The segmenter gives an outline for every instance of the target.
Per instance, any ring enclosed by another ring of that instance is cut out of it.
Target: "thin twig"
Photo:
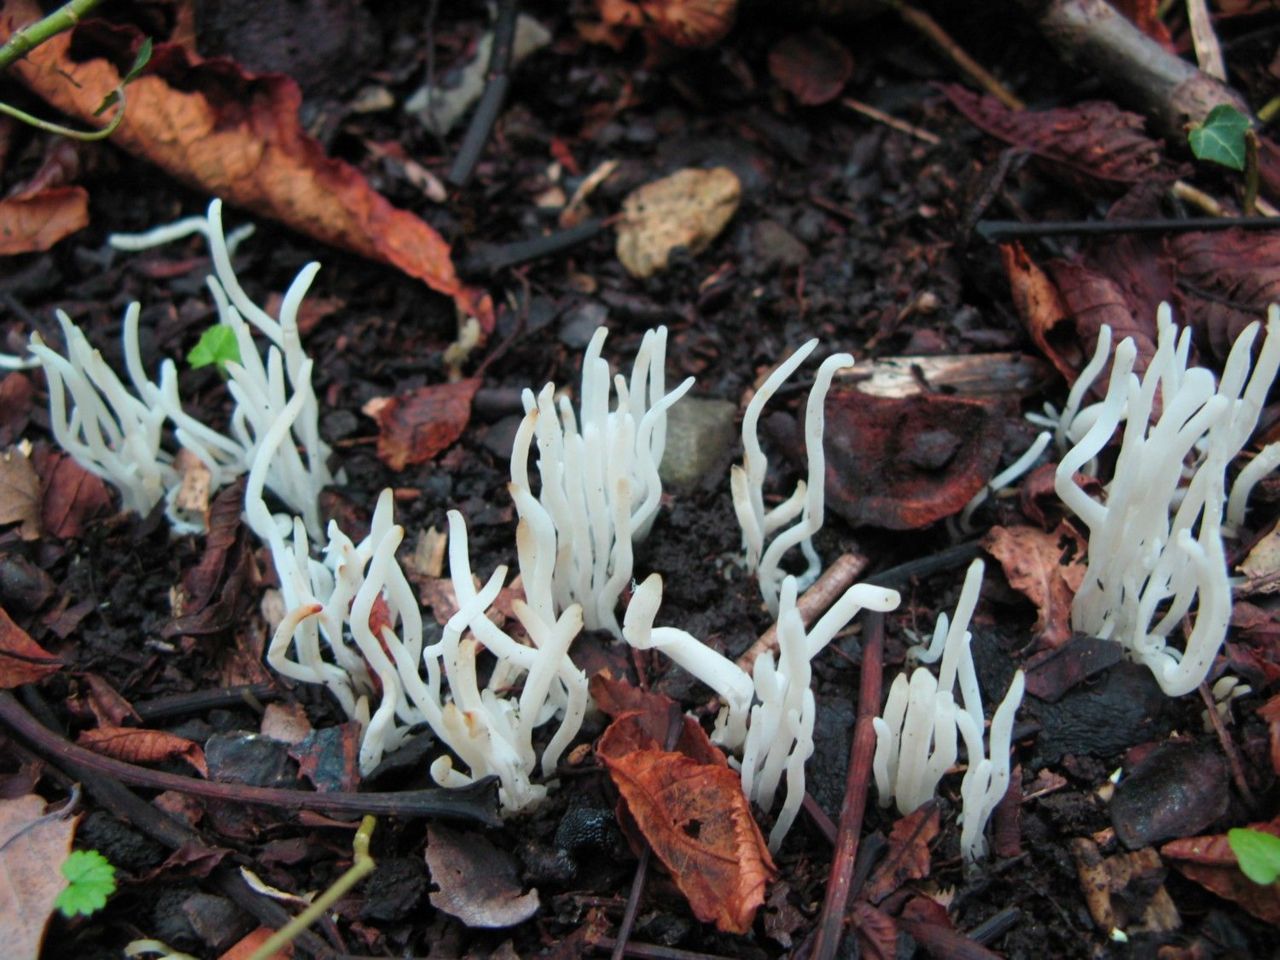
[[[563,251],[591,239],[603,230],[606,222],[596,217],[571,227],[533,238],[500,245],[479,246],[459,263],[458,270],[464,276],[491,275],[501,270]]]
[[[1075,221],[1048,221],[1037,223],[1023,223],[1016,221],[982,220],[976,226],[976,234],[989,241],[996,242],[1013,239],[1049,236],[1091,236],[1125,234],[1162,234],[1207,231],[1218,231],[1235,228],[1250,230],[1269,230],[1280,229],[1280,218],[1262,217],[1197,217],[1141,220]]]
[[[851,890],[868,791],[876,739],[872,721],[879,714],[882,685],[884,630],[884,614],[874,612],[869,614],[865,622],[858,711],[851,748],[844,800],[840,815],[838,836],[825,897],[817,926],[817,936],[811,956],[812,960],[829,960],[836,956],[843,933],[845,917]]]
[[[890,4],[907,24],[921,33],[950,58],[965,73],[976,83],[1012,110],[1022,110],[1026,105],[988,71],[967,54],[928,13],[910,5],[890,0]]]
[[[868,104],[849,97],[841,98],[841,104],[854,111],[901,132],[909,135],[931,145],[937,145],[942,141],[938,136],[929,131],[899,119]]]
[[[100,755],[71,743],[42,725],[7,691],[0,691],[0,723],[28,742],[45,758],[58,765],[69,763],[92,770],[130,785],[178,792],[237,803],[360,815],[368,814],[407,817],[436,817],[455,818],[495,827],[501,823],[496,811],[495,779],[487,778],[462,789],[433,789],[380,793],[323,793],[212,782],[148,769]]]
[[[499,0],[485,90],[473,116],[447,178],[454,187],[463,187],[468,182],[488,140],[506,97],[510,83],[510,71],[517,21],[517,0]]]

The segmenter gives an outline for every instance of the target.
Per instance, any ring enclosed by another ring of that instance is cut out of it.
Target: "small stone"
[[[665,452],[659,471],[663,485],[687,491],[707,482],[715,482],[727,462],[730,449],[736,438],[735,424],[737,415],[737,405],[724,400],[686,396],[669,409],[668,415]]]
[[[741,196],[741,184],[736,174],[725,166],[707,170],[685,169],[660,180],[643,185],[631,193],[623,202],[623,218],[618,227],[616,253],[625,268],[636,278],[646,278],[665,268],[673,251],[681,247],[696,255],[708,247],[724,228],[737,210]]]
[[[1122,780],[1109,807],[1117,838],[1131,849],[1139,849],[1160,841],[1202,833],[1227,811],[1229,800],[1229,773],[1224,759],[1211,747],[1182,742],[1168,742],[1158,747],[1139,764],[1127,778]]]

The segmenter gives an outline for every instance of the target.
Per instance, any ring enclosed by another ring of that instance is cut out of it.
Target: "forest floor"
[[[200,53],[291,75],[303,87],[302,126],[391,201],[427,221],[446,241],[467,285],[492,297],[492,325],[459,361],[456,305],[395,268],[332,248],[229,202],[224,221],[257,227],[233,257],[238,278],[255,303],[274,304],[306,262],[323,264],[299,318],[334,466],[343,476],[323,493],[322,513],[359,541],[381,490],[390,486],[405,540],[399,554],[424,602],[428,643],[440,634],[439,537],[450,509],[465,515],[476,575],[517,562],[509,459],[524,390],[552,382],[576,394],[583,351],[597,324],[609,327],[604,357],[626,372],[646,330],[665,324],[667,385],[696,377],[690,398],[733,424],[668,452],[684,467],[636,554],[635,579],[660,572],[666,585],[660,619],[737,658],[772,624],[752,578],[735,562],[742,544],[728,486],[741,412],[764,374],[811,337],[821,345],[764,418],[771,502],[805,474],[798,424],[818,360],[846,350],[861,363],[908,356],[894,396],[869,398],[864,375],[839,380],[828,403],[828,517],[815,543],[821,558],[857,557],[861,575],[901,591],[901,605],[883,618],[883,690],[940,614],[953,610],[970,559],[987,558],[972,646],[989,714],[1019,666],[1038,676],[1017,717],[1012,787],[993,818],[990,858],[966,865],[959,854],[959,768],[908,831],[870,786],[841,956],[1274,956],[1280,896],[1241,877],[1220,835],[1276,817],[1274,711],[1259,715],[1280,682],[1280,622],[1263,588],[1238,603],[1231,637],[1209,680],[1233,673],[1253,688],[1209,725],[1202,695],[1169,698],[1115,646],[1071,635],[1062,567],[1079,562],[1085,531],[1054,497],[1044,470],[976,510],[968,532],[946,521],[1037,435],[1022,414],[1066,400],[1064,377],[1091,355],[1101,315],[1150,345],[1162,296],[1193,321],[1200,362],[1218,372],[1235,325],[1205,305],[1250,317],[1280,290],[1280,251],[1269,233],[1043,236],[1001,248],[974,229],[979,220],[1070,221],[1203,215],[1170,195],[1178,176],[1234,207],[1239,174],[1192,161],[1184,144],[1101,121],[1083,103],[1116,99],[1094,73],[1068,67],[1016,4],[934,5],[943,28],[1035,113],[1025,128],[971,92],[954,62],[892,12],[857,20],[795,20],[747,4],[730,33],[705,49],[651,51],[637,34],[619,49],[589,42],[563,3],[522,3],[548,40],[514,69],[505,108],[467,186],[442,190],[467,120],[438,137],[404,107],[431,70],[446,83],[491,27],[484,3],[409,4],[220,4],[223,20],[194,19]],[[0,733],[0,796],[62,801],[82,782],[75,847],[99,849],[117,868],[119,891],[92,917],[50,919],[43,957],[96,960],[150,937],[197,957],[232,957],[279,901],[290,912],[348,868],[358,803],[344,814],[236,801],[236,785],[389,793],[433,786],[427,767],[441,747],[425,731],[362,780],[354,769],[355,728],[321,688],[284,681],[264,665],[276,572],[232,507],[208,535],[173,536],[160,508],[147,517],[119,512],[116,496],[56,452],[42,373],[28,370],[0,380],[0,448],[24,443],[41,484],[27,515],[0,489],[0,603],[13,623],[61,664],[9,696]],[[641,843],[616,828],[617,789],[591,750],[570,749],[545,803],[494,828],[399,812],[380,816],[369,849],[377,865],[296,948],[335,956],[521,958],[605,955],[619,936]],[[217,316],[204,281],[213,268],[199,236],[133,254],[111,249],[106,238],[203,214],[211,196],[110,143],[75,146],[71,181],[88,191],[88,225],[50,248],[0,261],[0,349],[21,354],[31,333],[62,344],[53,308],[65,310],[118,370],[124,308],[140,301],[144,365],[183,358]],[[625,955],[657,958],[810,956],[833,864],[833,840],[808,808],[787,836],[753,925],[739,935],[700,921],[664,869],[650,860]],[[615,214],[636,187],[685,168],[731,170],[741,191],[731,221],[697,253],[681,248],[649,278],[632,276],[615,251]],[[807,790],[829,825],[841,821],[868,626],[865,613],[813,662],[818,725]],[[57,753],[55,745],[129,727],[171,736],[125,747],[138,766],[232,785],[223,799],[130,782]],[[1216,19],[1237,88],[1258,105],[1280,88],[1274,14]],[[596,632],[574,645],[579,666],[610,666],[710,722],[710,692],[657,655],[627,657]],[[508,266],[493,259],[498,248],[558,230],[573,192],[605,163],[616,165],[586,196],[584,217],[607,218],[581,241]],[[59,141],[16,124],[5,128],[4,191],[44,170]],[[180,366],[185,405],[207,423],[225,423],[230,399],[217,370]],[[1226,546],[1233,569],[1273,525],[1280,486],[1259,486],[1245,532]],[[174,16],[167,3],[107,10],[165,42]],[[1040,278],[1071,317],[1048,332],[1028,290]],[[1254,279],[1226,291],[1205,277],[1228,258]],[[971,382],[939,386],[926,359],[955,361]],[[23,86],[6,81],[0,97],[49,113]],[[446,411],[427,387],[464,382]],[[592,716],[574,744],[589,745],[609,720]],[[1187,24],[1174,13],[1170,44],[1186,52]],[[12,726],[19,713],[37,718],[43,738]],[[400,397],[400,419],[365,412]],[[862,103],[903,122],[893,127],[854,108]],[[1002,142],[968,118],[1018,132]],[[491,891],[477,876],[511,872]]]

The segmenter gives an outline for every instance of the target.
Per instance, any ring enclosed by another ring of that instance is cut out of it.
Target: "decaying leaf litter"
[[[1065,67],[1018,9],[938,14],[944,29],[1032,108],[1019,111],[973,90],[956,64],[892,14],[854,23],[781,23],[747,6],[731,30],[690,17],[702,4],[604,3],[578,13],[527,5],[550,41],[513,69],[511,93],[466,189],[444,190],[465,130],[427,131],[406,107],[431,70],[445,86],[492,26],[480,4],[439,11],[429,30],[403,12],[327,11],[359,44],[275,46],[204,16],[159,58],[150,91],[130,100],[139,126],[117,146],[85,149],[11,127],[4,178],[16,202],[61,203],[60,243],[37,230],[5,267],[5,350],[20,354],[32,329],[56,343],[53,307],[65,309],[115,361],[125,303],[141,301],[147,363],[184,356],[211,321],[205,248],[193,241],[122,256],[103,240],[202,212],[210,195],[248,183],[226,221],[258,225],[236,254],[236,271],[260,303],[283,291],[306,261],[324,264],[298,323],[316,364],[322,430],[346,476],[321,505],[348,532],[366,524],[379,489],[391,484],[408,538],[400,553],[430,620],[451,615],[438,536],[452,507],[467,515],[475,572],[511,562],[515,513],[506,489],[521,388],[572,383],[592,329],[609,324],[608,357],[623,370],[649,326],[667,324],[670,382],[692,375],[707,418],[636,561],[665,577],[663,618],[737,657],[771,624],[750,581],[733,564],[741,544],[726,486],[740,412],[760,376],[811,335],[865,363],[829,399],[827,522],[816,541],[823,558],[862,557],[865,577],[922,562],[895,583],[905,601],[884,623],[885,689],[911,641],[954,604],[968,556],[951,545],[979,538],[992,559],[972,632],[983,693],[995,700],[1019,665],[1034,696],[1018,716],[1013,784],[989,831],[995,857],[966,872],[958,855],[959,776],[945,778],[939,800],[904,819],[869,798],[846,938],[875,953],[912,941],[930,954],[1081,955],[1110,949],[1112,930],[1176,953],[1264,950],[1274,899],[1238,874],[1221,835],[1229,825],[1274,829],[1274,576],[1256,559],[1218,668],[1251,686],[1206,733],[1200,698],[1166,699],[1145,669],[1120,662],[1114,646],[1071,635],[1066,599],[1079,585],[1080,536],[1038,473],[975,510],[968,535],[945,526],[1037,433],[1018,414],[1065,398],[1065,382],[1087,361],[1102,323],[1136,338],[1146,361],[1161,299],[1194,328],[1201,363],[1220,364],[1237,332],[1276,296],[1274,244],[1266,232],[1120,234],[983,243],[978,221],[1146,220],[1201,213],[1169,199],[1179,180],[1233,206],[1236,179],[1192,163],[1182,143],[1122,108],[1136,100]],[[30,460],[5,458],[2,507],[5,686],[17,688],[22,707],[83,748],[190,779],[194,765],[228,786],[351,792],[359,733],[316,688],[287,685],[262,665],[272,565],[240,522],[236,487],[214,499],[207,536],[171,538],[163,517],[117,516],[109,489],[50,443],[41,375],[16,371],[0,382],[0,441],[34,443]],[[620,928],[643,840],[628,819],[618,830],[614,783],[584,747],[561,762],[560,789],[535,813],[483,833],[493,889],[474,888],[458,855],[481,856],[478,831],[384,808],[372,847],[378,868],[299,949],[370,955],[578,955],[616,942],[719,956],[770,956],[814,949],[834,849],[821,821],[803,815],[775,860],[743,878],[764,905],[745,919],[729,886],[696,893],[659,851],[649,859],[638,912]],[[62,800],[71,778],[90,784],[76,846],[98,848],[121,869],[121,892],[94,918],[51,922],[45,954],[115,954],[125,942],[151,936],[199,956],[225,956],[272,919],[237,870],[245,866],[293,912],[350,864],[353,807],[293,813],[134,783],[132,800],[102,787],[120,768],[39,767],[27,736],[10,737],[5,752],[7,796]],[[841,816],[866,624],[815,660],[818,728],[808,790],[832,826]],[[154,9],[133,29],[86,24],[75,70],[41,67],[29,87],[73,115],[102,91],[58,82],[114,69],[92,53],[170,28]],[[1276,93],[1273,41],[1249,7],[1215,7],[1234,81],[1256,107]],[[623,654],[604,636],[576,640],[579,665],[645,683],[706,718],[707,690],[654,654]],[[802,391],[791,390],[764,423],[774,492],[803,474]],[[429,786],[430,737],[421,737],[360,786],[380,793]],[[212,368],[183,374],[184,398],[208,420],[226,415],[225,386]],[[564,227],[587,239],[496,270],[493,250]],[[398,266],[403,276],[271,223],[328,216],[337,192],[360,214],[326,219],[320,238]],[[644,204],[662,210],[658,230],[626,245],[591,222]],[[179,115],[228,139],[156,148],[146,124]],[[1274,489],[1263,482],[1231,561],[1243,560],[1274,517]],[[658,744],[626,760],[635,783],[690,762]],[[435,246],[395,247],[386,200],[419,218]],[[690,169],[659,202],[636,189]],[[1187,27],[1175,13],[1160,41],[1184,51]],[[255,179],[234,165],[261,148],[272,156]],[[200,695],[252,684],[250,705]],[[254,79],[266,67],[295,74],[305,98],[281,78]],[[477,313],[475,328],[458,324],[453,303]],[[578,738],[583,746],[606,729],[600,716]],[[202,93],[226,113],[200,113]],[[867,105],[900,123],[867,120]],[[6,96],[39,103],[15,84]]]

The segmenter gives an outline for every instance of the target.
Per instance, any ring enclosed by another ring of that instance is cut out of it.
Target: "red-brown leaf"
[[[89,223],[87,191],[78,186],[63,186],[48,189],[25,197],[0,200],[0,257],[47,250],[60,240],[85,227]]]
[[[263,216],[270,216],[318,240],[394,266],[455,300],[460,311],[478,318],[484,330],[492,330],[493,308],[487,293],[463,285],[454,271],[447,242],[424,221],[379,196],[355,167],[326,155],[320,143],[306,133],[297,117],[302,95],[295,81],[282,74],[253,75],[228,58],[193,63],[181,45],[158,43],[146,72],[128,87],[128,109],[111,142],[151,162],[179,180]],[[72,33],[62,33],[43,43],[14,65],[12,73],[53,106],[90,124],[103,97],[117,87],[121,75],[107,58],[76,60],[69,55]],[[78,46],[139,44],[142,36],[92,20],[74,32]],[[0,41],[7,40],[14,29],[43,15],[33,0],[7,0],[0,26]]]
[[[1084,574],[1083,547],[1069,527],[1061,525],[1056,532],[1046,533],[1035,527],[993,527],[983,541],[983,547],[1001,563],[1010,586],[1027,596],[1036,606],[1038,614],[1034,629],[1041,644],[1051,647],[1062,646],[1071,636],[1070,618],[1072,601]],[[1062,562],[1065,553],[1074,553],[1071,562]]]
[[[625,714],[610,725],[597,746],[597,756],[607,768],[637,826],[700,920],[713,923],[723,932],[744,933],[750,930],[757,908],[763,903],[765,887],[776,871],[742,790],[739,776],[726,766],[701,763],[685,755],[660,749],[641,725],[639,714]]]
[[[62,668],[62,661],[41,648],[24,630],[12,621],[4,608],[0,605],[0,689],[11,689],[23,684],[36,682]]]
[[[806,105],[819,105],[830,101],[840,94],[853,72],[854,62],[848,50],[828,33],[813,28],[805,32],[789,35],[775,44],[769,52],[768,63],[772,77],[800,103]]]
[[[172,759],[183,760],[207,778],[208,770],[203,751],[200,745],[191,740],[161,731],[133,728],[111,727],[101,727],[82,732],[77,739],[78,744],[99,753],[125,762],[139,764],[156,763]]]
[[[1031,151],[1054,172],[1072,184],[1097,187],[1096,181],[1114,184],[1134,184],[1156,179],[1175,180],[1181,170],[1165,161],[1161,143],[1143,134],[1144,120],[1140,115],[1123,111],[1108,101],[1088,101],[1073,106],[1042,111],[1012,111],[993,97],[976,94],[959,85],[946,85],[942,89],[951,102],[976,126],[998,139]]]
[[[1280,884],[1259,885],[1248,879],[1240,870],[1237,859],[1225,834],[1178,839],[1164,845],[1160,850],[1162,857],[1171,862],[1178,871],[1215,894],[1238,904],[1248,912],[1270,924],[1280,925]],[[1268,822],[1251,824],[1249,828],[1280,836],[1280,819]]]
[[[44,530],[56,538],[71,539],[81,536],[87,523],[93,518],[110,513],[112,506],[111,497],[103,480],[85,470],[70,456],[38,446],[33,456],[35,468],[42,481],[42,496],[41,519]]]
[[[897,820],[890,833],[889,851],[873,872],[867,884],[866,897],[874,904],[878,904],[908,881],[929,876],[931,863],[930,845],[940,832],[940,814],[936,802],[930,801],[912,813]]]
[[[376,420],[379,428],[378,457],[393,470],[402,470],[408,465],[426,462],[442,452],[455,442],[465,429],[470,418],[472,400],[481,383],[478,377],[455,382],[426,386],[411,392],[388,398],[376,398],[365,405],[364,412]]]

